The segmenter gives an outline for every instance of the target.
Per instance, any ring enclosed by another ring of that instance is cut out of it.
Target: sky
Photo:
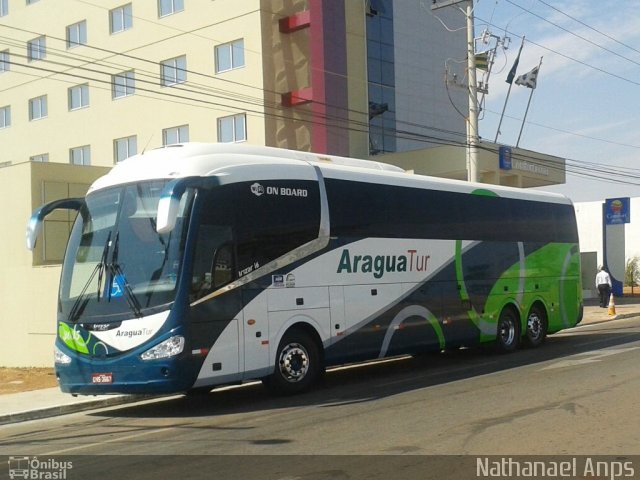
[[[498,37],[510,37],[508,49],[498,48],[489,83],[489,90],[479,124],[480,137],[494,141],[509,85],[505,79],[515,60],[523,35],[525,39],[516,76],[522,75],[542,63],[519,145],[523,148],[566,158],[566,184],[543,189],[565,194],[575,202],[596,201],[623,196],[640,197],[640,21],[640,4],[636,1],[601,0],[475,0],[475,32],[477,38],[485,28]],[[512,146],[516,145],[531,89],[513,84],[497,142]]]

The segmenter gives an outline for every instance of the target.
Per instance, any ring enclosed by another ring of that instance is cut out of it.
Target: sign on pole
[[[630,197],[624,197],[622,198],[605,199],[605,221],[606,225],[613,225],[630,223]]]

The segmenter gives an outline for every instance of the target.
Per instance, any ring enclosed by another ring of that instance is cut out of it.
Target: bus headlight
[[[57,346],[54,346],[54,363],[56,364],[63,365],[70,364],[72,359],[58,348]]]
[[[173,336],[141,354],[140,358],[143,360],[153,360],[167,358],[180,354],[183,350],[185,341],[183,336]]]

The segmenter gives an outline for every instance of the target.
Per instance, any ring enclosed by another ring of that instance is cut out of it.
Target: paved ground
[[[113,396],[86,396],[74,397],[70,395],[61,393],[55,385],[55,379],[52,369],[12,369],[0,368],[0,424],[13,423],[21,421],[58,415],[99,407],[138,401],[142,397],[121,395]],[[600,308],[596,299],[585,300],[585,310],[582,325],[601,323],[640,315],[640,297],[623,297],[616,299],[615,312],[611,312],[609,308]]]

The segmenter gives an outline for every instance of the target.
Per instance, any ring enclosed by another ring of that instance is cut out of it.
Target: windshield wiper
[[[94,268],[90,276],[74,303],[70,311],[68,319],[71,323],[75,323],[82,314],[89,300],[87,295],[87,291],[93,280],[96,274],[98,274],[97,297],[97,301],[100,301],[100,296],[101,292],[103,275],[106,267],[106,263],[109,247],[110,246],[111,232],[109,233],[104,246],[100,261]]]
[[[119,287],[123,289],[125,297],[130,308],[136,317],[138,318],[142,317],[141,306],[122,269],[117,261],[119,250],[119,233],[117,231],[112,254],[111,262],[108,266],[110,277],[108,300],[109,302],[111,300],[113,284],[115,282]]]
[[[110,231],[107,238],[102,254],[101,259],[99,263],[96,267],[98,271],[97,300],[99,303],[101,294],[103,277],[106,267],[107,258],[109,249],[112,232]]]

